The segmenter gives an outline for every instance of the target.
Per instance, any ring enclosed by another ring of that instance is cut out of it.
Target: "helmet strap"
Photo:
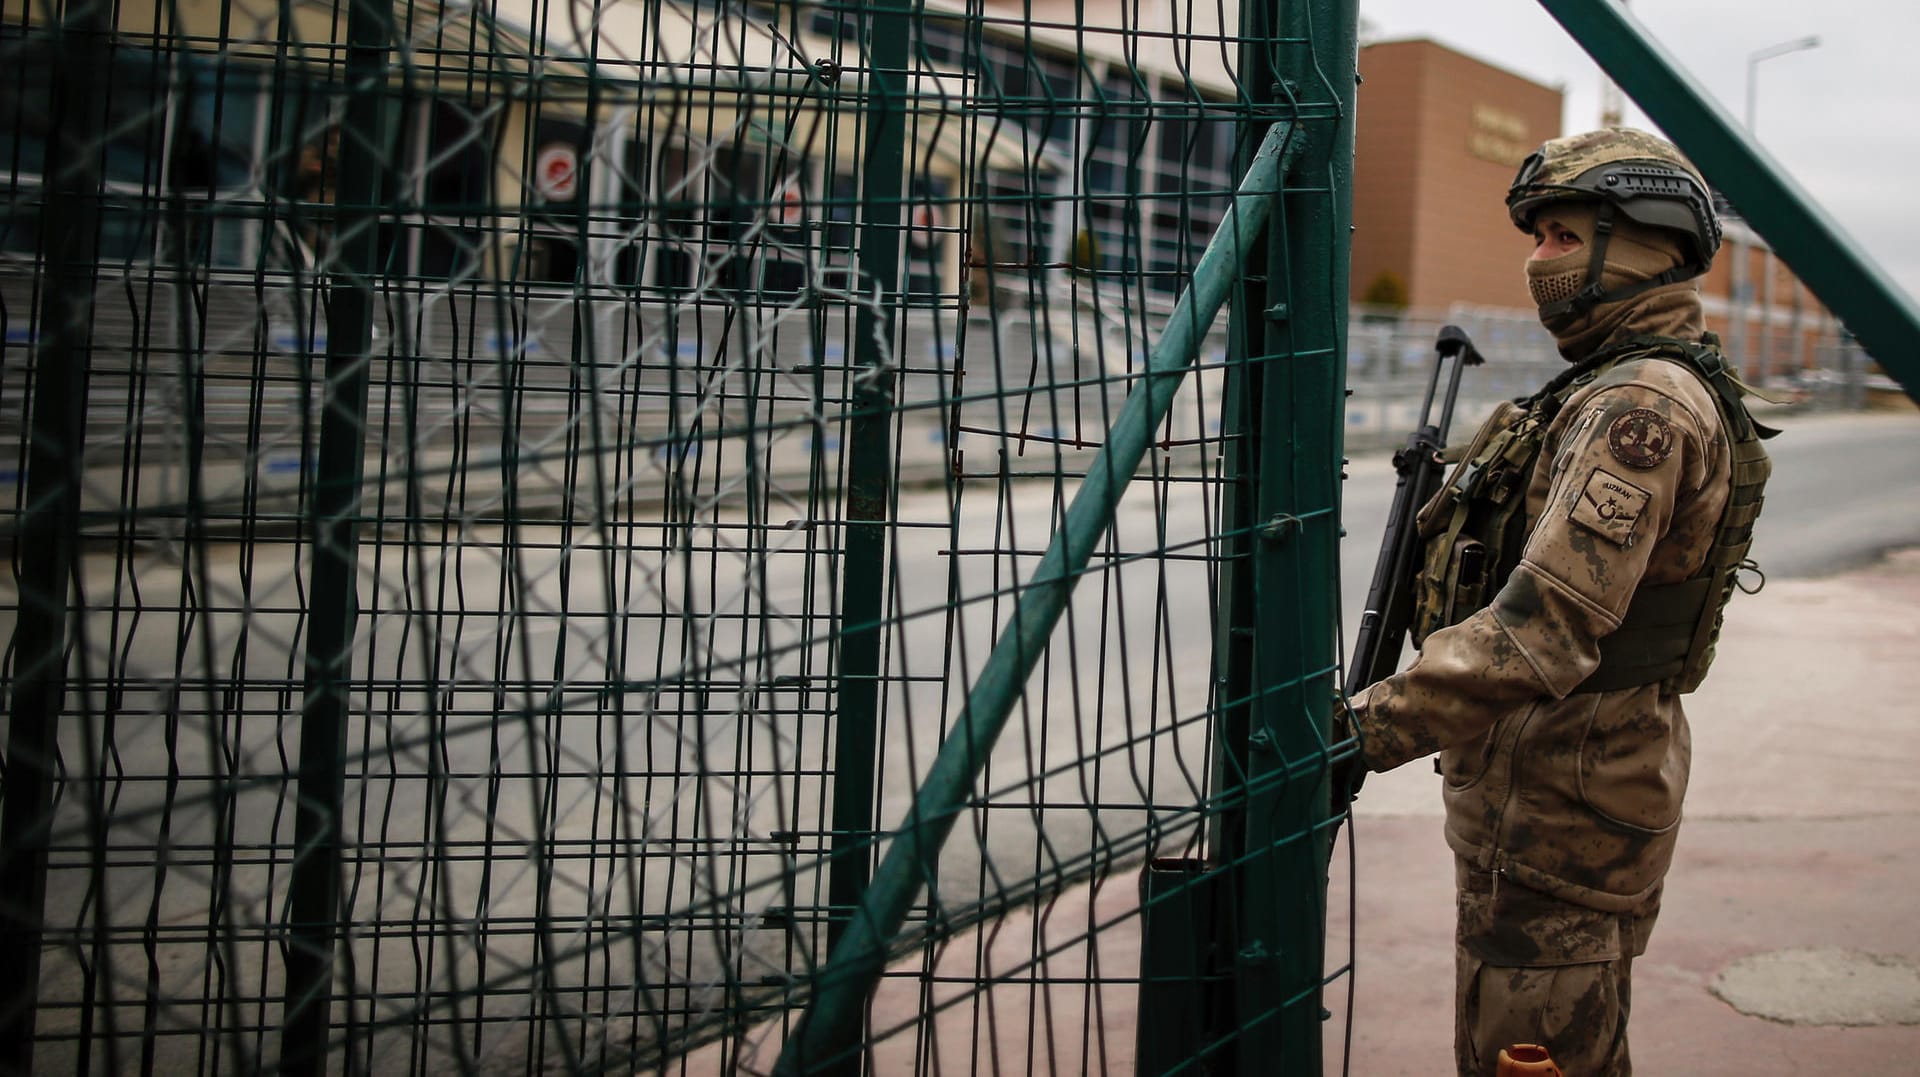
[[[1610,202],[1602,202],[1597,213],[1585,284],[1575,299],[1591,295],[1592,299],[1581,307],[1581,312],[1598,303],[1602,284],[1606,253],[1614,227],[1615,205]]]
[[[1614,227],[1615,205],[1604,201],[1598,211],[1585,284],[1574,296],[1540,307],[1540,314],[1543,319],[1582,315],[1599,305],[1618,302],[1664,286],[1700,276],[1705,273],[1705,267],[1696,263],[1687,263],[1674,267],[1648,279],[1608,292],[1603,290],[1602,279],[1606,252]]]

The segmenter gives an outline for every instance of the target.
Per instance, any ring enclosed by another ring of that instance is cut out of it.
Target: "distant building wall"
[[[1431,41],[1418,39],[1375,43],[1361,48],[1356,150],[1351,298],[1361,304],[1385,273],[1403,284],[1406,304],[1414,310],[1505,309],[1532,314],[1521,267],[1529,246],[1505,215],[1502,196],[1524,156],[1561,132],[1563,93]],[[1708,324],[1749,377],[1763,378],[1832,364],[1840,342],[1838,322],[1781,261],[1768,255],[1765,243],[1736,217],[1726,220],[1727,240],[1700,288]]]
[[[1841,344],[1839,321],[1778,257],[1772,257],[1766,243],[1738,218],[1725,221],[1726,237],[1713,267],[1700,284],[1709,329],[1718,334],[1749,377],[1783,376],[1811,367],[1831,367]],[[1743,267],[1736,287],[1735,263]]]
[[[1146,270],[1156,300],[1170,300],[1224,209],[1238,119],[1227,106],[1240,91],[1217,36],[1235,24],[1234,8],[1135,7],[1112,0],[987,0],[977,12],[957,0],[929,0],[930,10],[949,12],[951,20],[928,20],[919,52],[935,65],[980,76],[1004,93],[1047,93],[1062,101],[1203,98],[1215,111],[1191,131],[1162,116],[1149,129],[1096,108],[1034,128],[1032,143],[1064,174],[993,171],[996,279],[1002,286],[1045,277],[1037,267],[1063,264],[1085,252],[1095,273]],[[1429,39],[1371,43],[1360,50],[1350,296],[1359,305],[1384,276],[1395,278],[1406,306],[1417,312],[1504,311],[1532,319],[1522,266],[1530,245],[1506,217],[1502,197],[1523,158],[1541,143],[1562,133],[1564,93]],[[1772,289],[1763,246],[1737,219],[1728,222],[1730,241],[1700,286],[1709,323],[1749,375],[1781,374],[1826,363],[1838,346],[1836,321],[1777,260],[1771,260]],[[1730,267],[1738,259],[1748,266],[1736,291]]]
[[[1530,307],[1520,266],[1528,247],[1505,216],[1501,198],[1522,159],[1540,143],[1559,134],[1563,93],[1425,39],[1375,43],[1361,49],[1356,146],[1355,225],[1350,294],[1360,302],[1383,273],[1395,274],[1404,282],[1409,306],[1441,309],[1455,303],[1524,309]]]

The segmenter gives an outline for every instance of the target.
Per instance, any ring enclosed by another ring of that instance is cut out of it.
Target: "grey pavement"
[[[1723,637],[1715,673],[1687,706],[1695,735],[1693,778],[1680,845],[1649,951],[1636,965],[1630,1036],[1636,1073],[1780,1077],[1805,1073],[1920,1073],[1920,1023],[1920,978],[1920,623],[1920,548],[1832,576],[1774,581],[1758,595],[1742,597]],[[876,1027],[904,1031],[874,1045],[875,1073],[908,1072],[914,1051],[928,1052],[959,1072],[1132,1074],[1137,1013],[1132,985],[1140,955],[1135,879],[1122,872],[1095,888],[1079,887],[1046,906],[1041,918],[1024,910],[941,951],[929,997],[907,976],[884,983],[874,1007]],[[1348,890],[1345,835],[1333,869],[1328,967],[1354,962],[1351,1055],[1343,1058],[1348,979],[1329,988],[1325,1073],[1381,1077],[1452,1073],[1452,857],[1443,840],[1437,775],[1418,761],[1369,781],[1346,835],[1356,844],[1358,893]],[[1039,991],[1026,982],[1038,935],[1048,977],[1108,981]],[[1011,981],[975,988],[976,962]],[[923,1024],[930,1001],[963,1003]],[[1077,938],[1092,924],[1107,925],[1088,947]]]
[[[1912,999],[1864,997],[1841,1010],[1860,1025],[1796,1023],[1742,1013],[1714,992],[1719,980],[1787,950],[1829,949],[1888,959],[1896,969],[1920,965],[1920,686],[1920,551],[1904,551],[1861,569],[1823,578],[1776,580],[1732,608],[1713,676],[1688,705],[1696,752],[1680,846],[1648,954],[1637,963],[1630,1035],[1637,1073],[1771,1075],[1831,1072],[1916,1072],[1920,1065],[1920,1024],[1863,1023],[1913,1016]],[[1451,857],[1441,836],[1437,779],[1422,761],[1369,781],[1352,827],[1358,858],[1352,1074],[1435,1074],[1449,1071],[1452,992]],[[1785,1008],[1834,1000],[1833,986],[1793,961],[1760,962],[1758,970]],[[1347,938],[1345,875],[1336,869],[1329,951],[1338,958]],[[1327,1073],[1341,1072],[1338,1035],[1330,1038]],[[1345,1018],[1344,989],[1330,995],[1337,1028]],[[1876,967],[1863,957],[1848,974],[1856,980]],[[1911,992],[1912,977],[1892,977],[1890,990]]]
[[[1920,1072],[1920,1024],[1913,1024],[1920,960],[1920,657],[1920,550],[1884,551],[1920,538],[1920,421],[1899,410],[1891,415],[1780,416],[1786,435],[1754,551],[1773,577],[1760,594],[1735,596],[1711,678],[1686,705],[1695,740],[1692,777],[1677,857],[1649,951],[1636,965],[1630,1040],[1637,1073],[1770,1076],[1822,1072]],[[1326,1072],[1383,1077],[1451,1072],[1452,948],[1452,855],[1443,840],[1438,780],[1424,760],[1370,779],[1351,827],[1358,890],[1349,895],[1345,859],[1335,862],[1328,960],[1337,967],[1353,947],[1352,1054],[1343,1059],[1347,983],[1331,990]],[[1809,953],[1845,960],[1830,977],[1799,959]]]
[[[1722,971],[1778,951],[1849,952],[1920,962],[1920,928],[1909,924],[1920,874],[1920,782],[1907,765],[1920,758],[1920,632],[1911,613],[1920,603],[1920,554],[1820,579],[1920,535],[1920,420],[1910,416],[1794,416],[1761,535],[1760,559],[1794,553],[1767,589],[1736,604],[1716,675],[1690,705],[1696,732],[1695,785],[1666,915],[1643,964],[1635,1034],[1644,1073],[1792,1073],[1813,1059],[1841,1057],[1897,1063],[1920,1049],[1920,1025],[1836,1029],[1785,1025],[1742,1015],[1710,991]],[[1131,873],[1049,902],[1042,916],[1012,915],[983,934],[990,964],[1006,977],[972,1005],[974,939],[945,947],[931,991],[957,1002],[938,1054],[961,1073],[974,1049],[990,1048],[1003,1071],[1130,1073],[1138,947]],[[1450,875],[1433,772],[1419,762],[1370,782],[1354,828],[1360,850],[1355,1074],[1434,1073],[1447,1070],[1451,988]],[[1005,525],[971,517],[958,534],[924,528],[902,531],[902,557],[932,558],[939,547],[1035,549],[1051,525],[1051,490],[1027,485],[1007,498]],[[1344,572],[1351,628],[1392,479],[1378,455],[1353,463]],[[908,573],[899,593],[917,671],[939,668],[946,649],[943,579]],[[1204,507],[1135,497],[1121,506],[1122,530],[1157,544],[1179,542],[1207,525]],[[880,1073],[904,1070],[887,1052],[917,1051],[911,1028],[925,1003],[908,977],[890,983],[875,1014],[910,1031],[881,1044]],[[1206,624],[1204,565],[1180,561],[1167,566],[1167,624]],[[578,594],[599,592],[589,550],[529,562],[528,609],[555,609],[559,560],[574,559]],[[1008,765],[1082,758],[1077,725],[1058,721],[1036,746],[1012,736],[1000,749]],[[1089,916],[1106,925],[1090,948],[1065,948],[1046,962],[1047,975],[1098,986],[1047,991],[1032,984],[1032,934],[1070,939],[1089,930]],[[1181,678],[1180,699],[1203,698],[1208,632],[1181,632],[1166,666]],[[809,586],[783,557],[764,585],[773,609],[808,609]],[[1116,586],[1136,609],[1157,609],[1155,566],[1145,563]],[[248,623],[256,634],[294,631],[270,587]],[[995,848],[1031,849],[1037,821],[997,821]],[[500,570],[477,538],[462,578],[473,588],[490,584]],[[985,652],[987,620],[969,619],[956,660],[964,670]],[[1048,816],[1046,839],[1058,849],[1082,849],[1088,837],[1062,824],[1072,811]],[[961,842],[943,861],[943,873],[974,878],[978,843]],[[1069,618],[1103,626],[1106,598],[1084,587]],[[166,659],[176,638],[171,623],[149,617],[142,639]],[[1138,696],[1125,701],[1146,723],[1183,710]],[[1174,769],[1160,770],[1151,796],[1159,803],[1184,793]],[[148,603],[164,606],[169,587],[158,567],[143,578]],[[945,500],[930,493],[910,506],[934,523],[945,519]],[[1133,792],[1123,768],[1110,768],[1101,798]],[[291,589],[292,565],[257,564],[260,577]],[[938,693],[909,699],[907,715],[943,713]],[[1694,1059],[1704,1030],[1730,1062]],[[892,789],[880,808],[887,824],[900,818],[902,791]],[[1159,617],[1132,616],[1126,631],[1154,634]],[[1119,720],[1099,724],[1103,738],[1127,735],[1132,727]],[[569,745],[577,770],[596,757],[589,746]],[[1329,927],[1338,953],[1348,929],[1339,919]],[[493,636],[469,625],[485,659]],[[1083,1035],[1091,1005],[1104,1036]],[[891,768],[914,746],[889,743]],[[479,808],[461,801],[461,823],[479,818]],[[1088,790],[1068,783],[1060,796],[1085,798]],[[980,593],[985,584],[971,575],[961,593]],[[717,569],[693,566],[715,588]],[[270,764],[275,745],[263,742],[257,753]],[[1344,1011],[1342,984],[1329,997]],[[669,812],[660,826],[684,826]]]

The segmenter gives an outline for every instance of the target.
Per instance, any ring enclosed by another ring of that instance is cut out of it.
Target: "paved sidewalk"
[[[1743,1014],[1713,992],[1717,977],[1742,959],[1803,948],[1834,948],[1896,959],[1904,969],[1920,967],[1920,549],[1829,579],[1774,580],[1757,596],[1737,596],[1711,681],[1688,704],[1696,751],[1687,814],[1663,912],[1647,954],[1636,965],[1631,1035],[1637,1073],[1782,1077],[1799,1073],[1920,1073],[1920,1024],[1832,1025],[1787,1023]],[[874,1005],[875,1026],[892,1032],[873,1049],[876,1073],[911,1073],[916,1060],[939,1059],[941,1072],[1132,1074],[1139,944],[1136,879],[1123,872],[1097,888],[1075,887],[1036,916],[1026,909],[946,947],[923,994],[917,978],[888,979]],[[1451,854],[1442,840],[1438,778],[1424,761],[1370,779],[1357,809],[1358,888],[1352,1074],[1367,1077],[1450,1074],[1453,973]],[[1336,861],[1329,928],[1330,963],[1345,963],[1349,896],[1344,858]],[[1329,989],[1326,1074],[1341,1074],[1347,980]],[[1778,997],[1821,995],[1870,1016],[1842,991],[1824,991],[1808,976],[1775,976]],[[748,1047],[741,1072],[767,1072],[779,1040],[767,1034]],[[1048,989],[1029,981],[1037,935],[1056,983]],[[721,1072],[717,1049],[695,1056],[685,1073]],[[976,993],[976,962],[1012,979]],[[1087,947],[1083,935],[1092,924],[1108,925]]]
[[[1920,1072],[1920,1024],[1843,1027],[1785,1023],[1742,1014],[1711,991],[1717,976],[1741,958],[1793,948],[1838,947],[1920,964],[1920,551],[1906,551],[1864,570],[1818,580],[1775,580],[1756,596],[1736,596],[1713,676],[1688,705],[1696,751],[1679,851],[1649,952],[1636,966],[1631,1036],[1637,1073],[1739,1074],[1751,1077],[1828,1072]],[[1451,1065],[1451,856],[1441,837],[1437,777],[1419,762],[1370,780],[1358,808],[1357,972],[1352,1073],[1369,1076],[1448,1073]],[[1346,940],[1346,879],[1336,877],[1330,938],[1336,956]],[[1338,1026],[1346,1008],[1343,983],[1332,994],[1328,1073],[1340,1073]],[[1819,989],[1808,977],[1774,985],[1789,996]]]

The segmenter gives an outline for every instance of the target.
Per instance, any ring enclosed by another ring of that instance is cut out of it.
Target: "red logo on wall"
[[[577,150],[569,143],[556,142],[544,145],[537,151],[534,164],[534,185],[539,194],[548,201],[563,201],[572,199],[577,192],[579,163]]]
[[[796,228],[805,223],[805,211],[804,196],[800,186],[801,182],[799,176],[788,176],[776,190],[770,215],[772,223],[779,227]]]
[[[909,238],[918,247],[933,247],[938,241],[938,232],[945,227],[943,217],[937,206],[927,203],[916,203],[911,208],[909,215]]]

